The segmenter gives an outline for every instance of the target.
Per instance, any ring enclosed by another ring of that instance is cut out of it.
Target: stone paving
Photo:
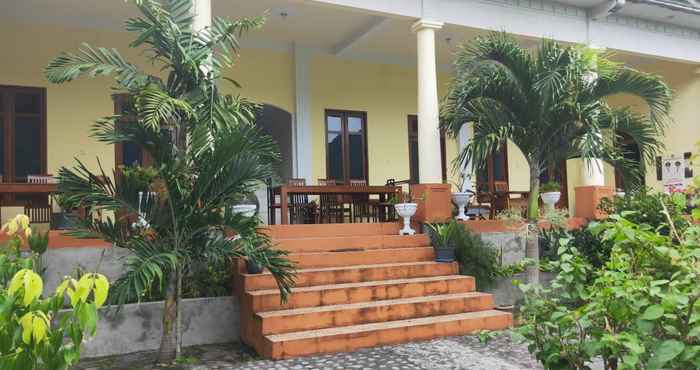
[[[246,348],[236,344],[202,346],[187,348],[180,364],[168,366],[167,369],[186,370],[259,370],[263,369],[282,370],[311,369],[318,370],[351,369],[372,370],[376,369],[395,370],[413,369],[440,370],[510,370],[543,369],[530,355],[524,345],[512,342],[508,334],[499,334],[486,343],[481,343],[477,337],[471,336],[442,338],[426,342],[421,342],[365,349],[350,353],[343,353],[276,361],[263,360]],[[153,370],[165,368],[152,365],[154,353],[140,353],[132,355],[86,360],[74,369],[83,370]]]

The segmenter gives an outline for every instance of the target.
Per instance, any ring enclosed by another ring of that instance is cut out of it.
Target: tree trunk
[[[538,225],[539,213],[539,193],[540,179],[539,181],[540,168],[538,164],[530,164],[530,191],[528,201],[528,215],[526,241],[526,257],[536,262],[527,268],[528,284],[539,284],[539,229]]]
[[[177,278],[175,273],[173,271],[168,278],[166,288],[166,293],[162,323],[163,330],[162,335],[161,342],[156,362],[164,364],[171,363],[176,359],[177,339],[176,337],[175,326],[177,318]]]

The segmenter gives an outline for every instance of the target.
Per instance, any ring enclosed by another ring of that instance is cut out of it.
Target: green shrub
[[[666,207],[675,227],[682,233],[690,224],[684,216],[687,205],[687,200],[685,194],[677,194],[669,195],[661,193],[654,193],[650,188],[641,188],[643,189],[628,193],[624,197],[603,198],[598,208],[608,214],[613,214],[624,215],[626,219],[637,224],[646,224],[659,231],[662,235],[669,235],[669,229],[667,220],[664,214],[664,206]]]
[[[554,181],[550,181],[550,182],[545,183],[540,186],[540,191],[541,193],[552,192],[560,192],[561,186],[560,188],[560,184]]]
[[[525,298],[521,310],[523,324],[515,333],[528,342],[530,350],[546,369],[589,369],[590,362],[596,358],[603,358],[606,369],[696,369],[700,367],[700,307],[697,303],[700,297],[700,287],[697,283],[700,263],[700,245],[684,236],[697,233],[698,226],[689,227],[684,235],[667,236],[661,233],[662,228],[636,223],[619,215],[612,215],[605,222],[592,226],[592,235],[599,235],[612,244],[610,259],[597,271],[570,240],[563,240],[558,253],[560,258],[552,264],[559,273],[549,288],[522,285]]]
[[[483,241],[479,235],[472,232],[465,227],[458,227],[454,233],[453,238],[453,244],[456,249],[456,255],[460,268],[460,274],[472,276],[476,279],[477,289],[482,290],[490,286],[494,283],[498,276],[498,271],[500,266],[499,255],[498,251],[487,243]]]

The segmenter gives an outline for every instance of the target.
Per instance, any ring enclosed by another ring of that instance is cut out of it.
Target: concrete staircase
[[[278,247],[289,251],[291,259],[298,263],[297,285],[283,306],[274,280],[269,273],[254,275],[246,274],[242,260],[236,264],[235,289],[241,300],[241,339],[264,357],[278,359],[332,352],[351,351],[359,348],[430,339],[437,337],[472,333],[476,331],[505,329],[512,324],[511,314],[495,310],[491,295],[475,292],[475,280],[471,277],[458,275],[457,263],[436,263],[429,239],[424,235],[398,236],[398,224],[377,224],[284,225],[272,227],[269,232]]]

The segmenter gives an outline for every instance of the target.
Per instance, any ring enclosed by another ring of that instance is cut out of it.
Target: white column
[[[309,79],[311,54],[309,50],[299,46],[295,43],[293,46],[295,73],[295,123],[293,127],[294,142],[293,149],[294,161],[293,159],[295,177],[301,178],[305,178],[308,184],[312,184],[312,135],[310,113],[310,104]]]
[[[464,180],[464,182],[461,189],[458,189],[463,192],[473,191],[472,177],[473,175],[473,168],[471,163],[467,162],[462,164],[462,171],[461,175]],[[468,144],[471,139],[471,127],[471,123],[465,123],[460,129],[458,139],[458,148],[460,154]]]
[[[442,171],[440,153],[439,110],[437,88],[437,78],[435,44],[435,30],[442,28],[443,23],[421,19],[413,24],[412,29],[417,35],[418,89],[418,138],[420,183],[427,184],[442,183]]]
[[[591,159],[589,160],[583,160],[581,174],[582,178],[582,182],[584,186],[601,186],[605,185],[604,164],[602,160],[598,159]]]
[[[212,15],[211,0],[193,0],[193,10],[194,14],[193,25],[193,30],[198,31],[211,26]]]

